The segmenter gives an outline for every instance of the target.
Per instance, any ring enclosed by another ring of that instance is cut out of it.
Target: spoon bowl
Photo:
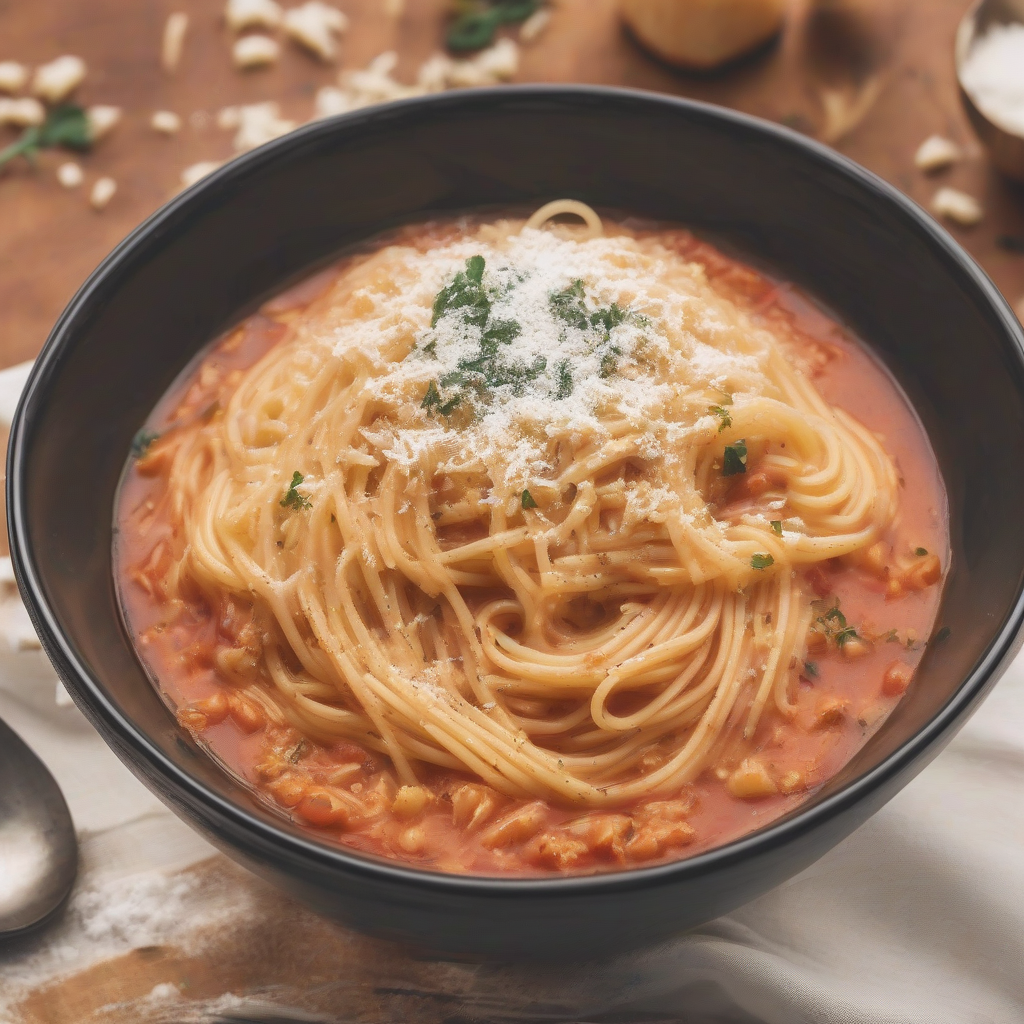
[[[1024,0],[979,0],[966,13],[958,26],[954,54],[957,77],[962,105],[976,133],[988,152],[993,164],[1006,176],[1017,181],[1024,181],[1024,137],[1008,130],[988,117],[963,85],[962,70],[975,43],[994,25],[1024,24]]]
[[[50,772],[14,731],[0,721],[0,939],[32,929],[47,920],[66,900],[76,876],[78,857],[76,836],[69,810],[57,784]]]

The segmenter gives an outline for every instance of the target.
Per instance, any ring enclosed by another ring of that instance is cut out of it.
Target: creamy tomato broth
[[[185,554],[185,539],[168,489],[180,435],[222,421],[247,371],[283,344],[336,283],[366,258],[358,254],[275,299],[213,344],[157,407],[136,443],[118,499],[117,574],[125,615],[141,657],[182,727],[255,794],[326,841],[434,870],[489,875],[539,875],[616,870],[690,856],[758,829],[804,802],[846,763],[890,713],[909,685],[933,630],[949,556],[945,494],[923,426],[892,379],[863,346],[792,286],[769,279],[682,230],[614,227],[626,237],[655,240],[667,250],[703,267],[712,290],[772,332],[788,360],[827,402],[852,416],[878,439],[896,468],[898,511],[874,542],[853,554],[794,567],[796,587],[813,602],[810,625],[788,667],[786,709],[767,702],[751,736],[743,734],[754,690],[740,695],[699,773],[676,786],[602,807],[549,796],[503,792],[472,771],[418,761],[413,781],[402,781],[391,756],[352,737],[331,736],[281,707],[252,631],[253,611],[246,599],[186,583],[170,597],[168,583]],[[750,446],[742,470],[715,479],[707,497],[716,521],[737,524],[753,511],[768,516],[779,538],[787,521],[786,480],[770,463],[771,447]],[[638,755],[628,776],[641,778],[667,764],[689,735],[684,729],[659,737]],[[466,232],[462,222],[407,229],[390,240],[426,252]],[[280,495],[282,530],[316,500],[286,480]],[[617,698],[614,711],[625,716],[647,699],[644,690]],[[724,393],[713,415],[731,419],[742,402]],[[529,715],[528,697],[509,698],[512,710]],[[772,628],[770,611],[745,629]],[[440,501],[451,480],[432,480]],[[468,595],[474,609],[493,593]]]

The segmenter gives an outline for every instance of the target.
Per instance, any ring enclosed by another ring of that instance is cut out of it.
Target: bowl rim
[[[606,86],[526,84],[454,91],[406,99],[311,122],[286,135],[232,160],[173,197],[128,234],[97,266],[61,313],[33,367],[11,426],[6,485],[10,546],[16,578],[42,646],[82,710],[104,726],[100,735],[119,753],[126,748],[169,787],[185,794],[188,805],[202,807],[204,820],[232,825],[231,834],[247,833],[261,845],[325,869],[339,869],[348,876],[452,896],[482,895],[515,899],[530,895],[588,896],[606,892],[628,892],[703,875],[735,865],[753,855],[778,850],[854,806],[912,767],[942,735],[959,725],[1024,641],[1024,582],[977,664],[932,719],[888,756],[835,793],[741,837],[692,856],[649,867],[625,868],[585,875],[534,877],[457,874],[407,865],[286,831],[217,793],[169,759],[104,691],[63,631],[48,601],[29,538],[26,516],[26,437],[44,407],[49,381],[59,370],[64,348],[76,330],[76,321],[92,302],[118,290],[123,275],[137,255],[162,244],[162,235],[213,196],[304,144],[339,132],[415,116],[416,112],[537,102],[635,106],[677,113],[762,137],[796,150],[813,165],[824,165],[896,210],[962,274],[995,315],[1014,358],[1024,371],[1024,330],[991,279],[949,233],[908,196],[851,159],[782,125],[713,104],[640,90]]]

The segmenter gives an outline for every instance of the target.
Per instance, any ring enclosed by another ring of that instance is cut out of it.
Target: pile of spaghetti
[[[174,449],[167,498],[180,542],[163,584],[168,597],[200,591],[215,609],[228,597],[248,610],[249,625],[217,662],[221,674],[250,689],[306,735],[325,741],[344,737],[387,755],[405,785],[429,764],[470,774],[508,795],[604,807],[675,791],[700,773],[728,731],[752,737],[769,704],[788,714],[813,612],[800,570],[871,546],[896,513],[896,478],[890,461],[869,431],[824,401],[778,339],[708,285],[703,270],[657,239],[623,232],[608,237],[594,212],[582,207],[585,228],[546,225],[549,209],[530,220],[462,226],[382,248],[349,264],[325,294],[289,324],[288,335],[244,375],[220,414],[167,436]],[[654,746],[667,753],[652,770],[642,758]]]

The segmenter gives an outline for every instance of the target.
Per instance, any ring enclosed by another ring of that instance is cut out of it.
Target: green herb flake
[[[808,678],[817,678],[819,675],[819,668],[817,663],[812,661],[804,661],[804,667],[805,673]]]
[[[758,570],[762,570],[766,569],[774,564],[774,557],[769,553],[755,553],[751,559],[751,567]]]
[[[537,503],[528,489],[524,489],[521,496],[521,505],[524,510],[529,509],[534,509],[538,507]]]
[[[842,648],[846,643],[859,638],[856,630],[852,627],[847,626],[835,633],[834,638],[837,647]]]
[[[747,451],[746,441],[741,439],[730,445],[725,445],[722,469],[722,476],[727,477],[746,473]]]
[[[719,419],[719,423],[718,432],[720,433],[732,425],[732,419],[728,410],[720,405],[713,405],[708,407],[708,412]]]
[[[558,364],[556,369],[557,377],[556,400],[562,400],[571,396],[574,388],[574,383],[569,362],[564,360]]]
[[[925,556],[929,553],[927,549],[923,547],[917,547],[914,552],[916,556],[921,557]]]
[[[946,641],[951,636],[951,630],[949,626],[944,626],[937,632],[931,642],[932,645],[937,645]]]
[[[302,483],[304,479],[303,475],[297,471],[294,471],[291,483],[283,499],[279,502],[282,507],[298,510],[308,509],[312,508],[312,504],[309,500],[307,496],[300,494],[297,489]]]
[[[160,434],[143,427],[135,434],[131,443],[131,453],[137,459],[141,458],[145,455],[152,444],[159,439]]]
[[[782,521],[778,520],[770,521],[770,526],[772,530],[777,536],[781,537],[783,533]]]

